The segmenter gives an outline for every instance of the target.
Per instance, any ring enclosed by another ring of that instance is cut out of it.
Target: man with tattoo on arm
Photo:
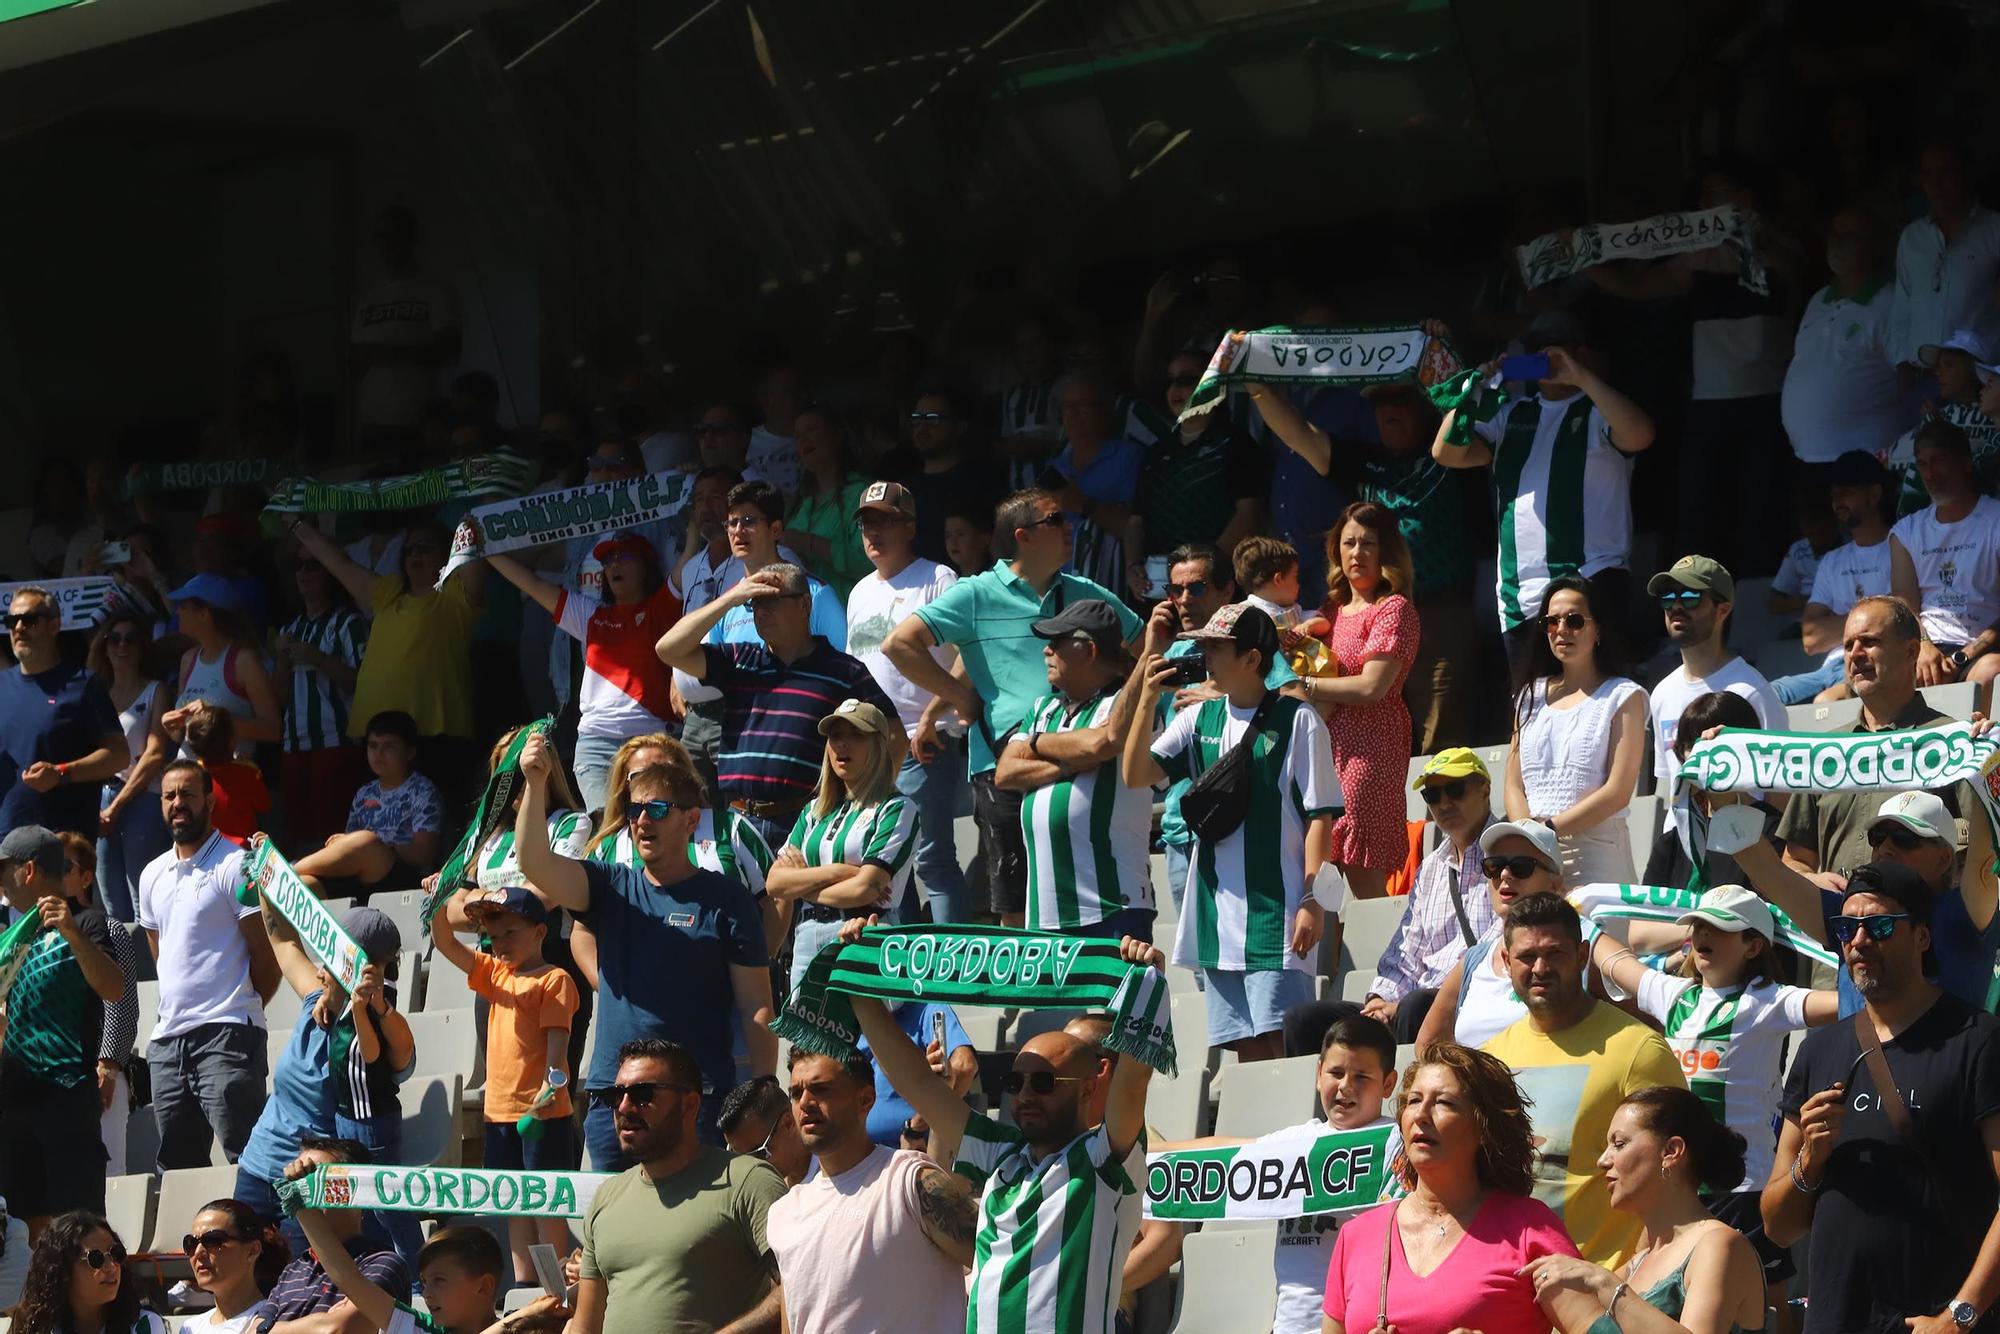
[[[790,1054],[787,1077],[791,1107],[801,1140],[817,1159],[819,1171],[769,1207],[766,1235],[779,1267],[789,1329],[824,1334],[937,1334],[964,1329],[966,1300],[964,1272],[972,1263],[977,1204],[966,1180],[934,1165],[923,1153],[875,1145],[867,1131],[868,1112],[876,1097],[872,1062],[863,1053],[845,1061],[795,1048]]]

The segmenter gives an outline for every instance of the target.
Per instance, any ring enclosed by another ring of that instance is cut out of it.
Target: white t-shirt
[[[1890,543],[1885,539],[1870,546],[1863,546],[1851,541],[1824,554],[1815,573],[1808,596],[1809,605],[1819,605],[1843,617],[1862,597],[1888,595],[1891,590]]]
[[[1921,346],[1941,343],[1958,329],[1982,329],[1990,305],[1996,276],[2000,276],[2000,215],[1975,204],[1955,241],[1948,245],[1934,218],[1930,214],[1909,223],[1898,238],[1891,349],[1898,362],[1918,363]]]
[[[1684,665],[1674,668],[1648,693],[1655,752],[1655,773],[1664,791],[1669,789],[1678,764],[1673,753],[1680,717],[1686,707],[1702,694],[1727,691],[1748,700],[1757,712],[1761,728],[1782,731],[1788,723],[1784,704],[1766,678],[1745,659],[1737,656],[1706,678],[1691,678]]]
[[[438,334],[459,324],[455,294],[448,284],[415,274],[389,278],[365,290],[358,299],[351,337],[353,343],[399,348],[429,348]],[[430,366],[410,361],[372,364],[363,373],[358,392],[357,413],[361,425],[405,427],[415,425],[436,386],[436,371]]]
[[[264,1027],[263,1003],[251,982],[249,951],[238,922],[258,914],[259,908],[238,902],[235,890],[244,883],[244,849],[213,831],[192,857],[182,860],[171,846],[146,866],[140,876],[137,921],[144,930],[159,934],[158,969],[161,985],[157,1023],[149,1040],[159,1042],[213,1022]]]
[[[1771,591],[1790,596],[1806,596],[1812,587],[1822,555],[1814,549],[1809,539],[1801,538],[1794,541],[1788,549],[1772,582]]]
[[[1271,1334],[1318,1334],[1322,1327],[1324,1294],[1334,1241],[1344,1218],[1337,1214],[1322,1214],[1278,1221],[1273,1267],[1277,1296]],[[1386,1159],[1392,1163],[1403,1147],[1392,1120],[1384,1117],[1371,1124],[1392,1126],[1386,1149]],[[1329,1129],[1327,1122],[1317,1119],[1276,1132],[1272,1135],[1309,1133],[1315,1136]],[[1392,1174],[1386,1181],[1381,1200],[1397,1199],[1403,1193],[1399,1182]]]
[[[1781,397],[1781,419],[1795,455],[1806,463],[1827,463],[1854,449],[1878,455],[1892,442],[1902,425],[1901,393],[1891,346],[1894,295],[1885,284],[1860,299],[1837,297],[1825,286],[1808,301],[1795,337],[1793,357],[1787,369]]]
[[[1939,645],[1963,645],[2000,618],[2000,500],[1982,495],[1965,518],[1949,525],[1937,521],[1935,504],[1899,520],[1891,532],[1909,552],[1916,569],[1921,605],[1920,618],[1926,638]]]
[[[890,662],[880,647],[892,631],[910,614],[937,598],[957,581],[957,574],[948,567],[920,557],[897,574],[887,578],[872,572],[854,584],[847,601],[848,653],[864,663],[879,686],[895,704],[906,731],[913,734],[924,709],[933,696],[910,682]],[[952,649],[938,645],[931,653],[940,666],[948,668],[955,655]]]
[[[241,1334],[254,1327],[258,1320],[271,1310],[269,1301],[261,1301],[233,1317],[225,1318],[212,1308],[190,1317],[180,1327],[184,1334]]]
[[[372,550],[373,537],[365,536],[347,544],[343,549],[348,557],[376,577],[401,573],[401,560],[405,534],[399,531],[388,535],[378,551]],[[364,615],[372,615],[372,608],[362,609]]]

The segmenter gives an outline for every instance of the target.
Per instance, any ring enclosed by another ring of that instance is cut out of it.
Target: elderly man
[[[1443,836],[1421,863],[1403,916],[1382,953],[1362,1011],[1392,1027],[1399,1043],[1413,1043],[1440,985],[1467,952],[1493,925],[1495,917],[1490,895],[1484,892],[1480,836],[1492,822],[1490,773],[1477,755],[1465,747],[1440,752],[1429,760],[1413,784]]]
[[[795,1187],[807,1179],[813,1171],[812,1153],[804,1144],[787,1095],[777,1076],[764,1074],[739,1084],[723,1101],[716,1125],[730,1151],[766,1161],[779,1172],[789,1187]]]
[[[82,665],[64,663],[58,644],[62,614],[52,594],[27,585],[14,592],[5,620],[17,669],[0,673],[0,830],[30,825],[97,836],[100,784],[130,763],[130,753],[104,683]]]
[[[1046,690],[1047,676],[1040,644],[1031,627],[1076,602],[1095,599],[1111,604],[1118,615],[1128,650],[1136,644],[1141,623],[1106,587],[1065,571],[1073,551],[1070,524],[1055,494],[1032,488],[1006,497],[995,512],[996,539],[1005,553],[992,569],[959,581],[899,624],[883,644],[883,653],[912,685],[935,696],[924,717],[932,720],[947,705],[973,726],[968,738],[969,769],[993,912],[1004,925],[1019,926],[1025,921],[1026,853],[1021,831],[1020,798],[997,787],[993,775],[998,757],[1024,719],[1030,704]],[[958,648],[962,676],[938,664],[931,651],[941,645]]]
[[[1022,793],[1022,835],[1028,854],[1027,925],[1032,929],[1114,939],[1129,936],[1151,941],[1155,911],[1148,862],[1152,799],[1150,789],[1126,787],[1119,778],[1119,755],[1137,707],[1139,691],[1124,681],[1130,669],[1117,610],[1108,602],[1086,599],[1030,627],[1043,642],[1050,693],[1037,697],[997,765],[993,781],[1002,790]]]
[[[2000,1020],[1926,981],[1922,959],[1932,940],[1933,895],[1921,876],[1907,866],[1873,862],[1854,871],[1833,924],[1842,956],[1866,1004],[1855,1020],[1808,1032],[1785,1082],[1778,1150],[1760,1203],[1767,1236],[1785,1246],[1810,1232],[1807,1333],[1908,1327],[1918,1334],[1950,1334],[1975,1328],[2000,1296],[2000,1029]]]

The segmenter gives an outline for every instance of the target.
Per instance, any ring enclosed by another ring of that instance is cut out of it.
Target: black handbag
[[[1252,784],[1250,771],[1256,739],[1275,693],[1268,693],[1254,713],[1242,738],[1212,766],[1193,779],[1181,800],[1181,817],[1186,827],[1203,844],[1211,848],[1234,833],[1242,826],[1250,805]]]

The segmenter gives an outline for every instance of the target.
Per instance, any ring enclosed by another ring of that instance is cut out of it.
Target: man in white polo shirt
[[[194,760],[175,760],[162,772],[160,800],[174,844],[141,872],[137,916],[157,964],[161,985],[158,1019],[147,1055],[153,1086],[153,1107],[160,1134],[158,1165],[161,1171],[210,1165],[211,1128],[234,1163],[262,1110],[265,1097],[267,1035],[262,1009],[279,983],[278,966],[257,906],[238,901],[237,891],[245,882],[243,849],[211,828],[213,787],[207,771]]]
[[[1894,595],[1918,611],[1923,634],[1916,666],[1918,687],[1968,680],[1983,687],[2000,673],[2000,609],[2000,501],[1979,492],[1969,438],[1958,426],[1935,418],[1918,429],[1915,453],[1916,468],[1933,503],[1899,521],[1892,531],[1892,587]]]

